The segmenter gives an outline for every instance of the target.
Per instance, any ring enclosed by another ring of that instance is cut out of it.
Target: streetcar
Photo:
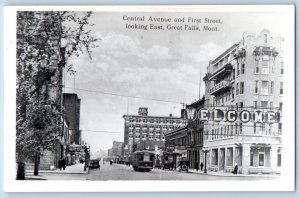
[[[152,170],[154,166],[155,157],[155,153],[151,151],[145,150],[141,150],[143,151],[137,151],[133,153],[132,160],[132,165],[134,170],[137,171],[146,171],[148,172]]]

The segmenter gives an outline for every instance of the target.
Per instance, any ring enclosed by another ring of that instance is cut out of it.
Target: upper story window
[[[236,83],[236,95],[240,94],[239,93],[239,83]]]
[[[242,63],[241,66],[241,74],[244,74],[245,72],[245,63]]]
[[[268,107],[268,101],[261,101],[261,107],[266,108]]]
[[[255,89],[254,93],[258,94],[259,92],[259,81],[255,81]]]
[[[284,62],[282,60],[281,64],[281,68],[280,73],[282,76],[284,73]]]
[[[279,108],[282,112],[283,103],[281,101],[279,104]]]
[[[273,94],[274,90],[274,81],[271,81],[270,88],[270,94]]]
[[[244,82],[240,82],[240,94],[244,94]]]
[[[258,74],[259,72],[259,60],[255,60],[255,73]]]
[[[267,81],[262,81],[261,90],[261,94],[268,94],[269,82]]]
[[[280,82],[280,93],[282,96],[283,92],[283,82]]]
[[[239,76],[240,72],[240,63],[238,61],[237,66],[237,76]]]
[[[270,57],[268,55],[264,55],[263,57],[261,69],[261,73],[264,74],[269,74],[270,70],[269,68],[270,66],[270,59],[269,61]]]
[[[232,80],[235,80],[235,69],[233,69],[232,76]]]
[[[264,43],[267,43],[268,41],[268,35],[266,34],[264,34]]]

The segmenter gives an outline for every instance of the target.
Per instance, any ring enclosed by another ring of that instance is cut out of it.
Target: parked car
[[[100,160],[92,160],[91,159],[89,168],[92,169],[100,169],[100,162],[99,164]]]

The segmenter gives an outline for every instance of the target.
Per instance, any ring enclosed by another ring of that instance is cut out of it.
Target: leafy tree
[[[34,174],[38,175],[38,168],[39,158],[45,150],[53,150],[54,147],[62,128],[61,118],[62,114],[62,83],[63,67],[69,71],[74,72],[72,65],[68,65],[68,59],[74,56],[78,56],[82,53],[87,52],[91,59],[91,50],[97,46],[96,44],[98,39],[92,36],[89,28],[91,25],[88,20],[93,12],[67,12],[47,11],[39,12],[23,11],[17,13],[17,83],[16,116],[16,160],[18,164],[17,179],[25,179],[24,174],[24,162],[33,159],[35,162],[35,169]]]

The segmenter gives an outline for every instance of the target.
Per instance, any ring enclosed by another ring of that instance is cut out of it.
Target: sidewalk
[[[280,175],[266,174],[235,174],[237,175],[227,172],[219,172],[207,171],[207,173],[204,173],[204,171],[199,171],[201,170],[197,171],[196,169],[189,169],[189,173],[197,174],[210,175],[215,176],[232,177],[280,177]]]
[[[62,170],[57,169],[53,170],[39,170],[39,173],[50,173],[67,174],[87,174],[89,171],[88,167],[86,171],[84,171],[84,164],[74,164],[76,165],[67,166],[65,170],[61,169]],[[33,170],[26,170],[26,174],[28,173],[32,173],[35,171]]]

